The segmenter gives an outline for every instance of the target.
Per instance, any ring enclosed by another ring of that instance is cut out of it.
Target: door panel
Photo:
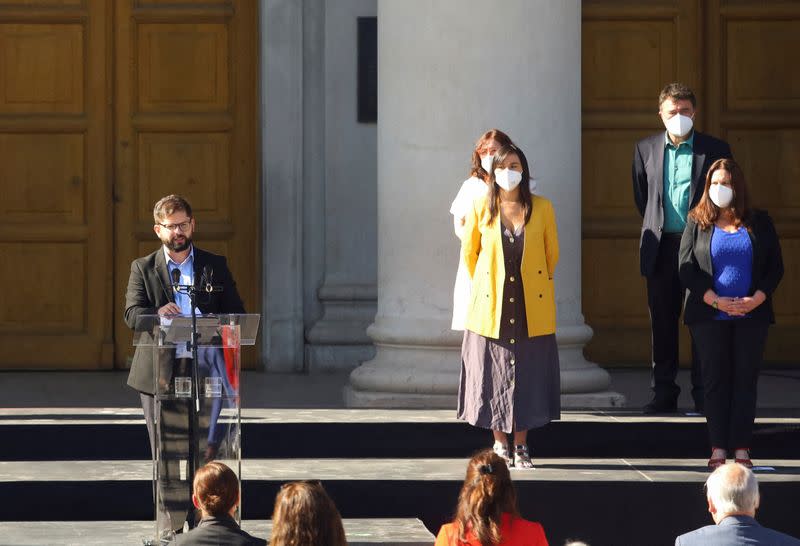
[[[650,349],[649,319],[644,280],[639,273],[638,246],[641,222],[633,201],[630,173],[633,148],[636,141],[663,128],[657,114],[657,99],[660,89],[669,81],[679,80],[698,88],[699,62],[696,47],[700,21],[696,0],[670,0],[643,2],[618,1],[583,2],[582,49],[583,130],[582,151],[583,309],[587,322],[594,330],[594,336],[585,349],[588,359],[613,365],[648,362]]]
[[[605,364],[648,364],[650,357],[650,333],[645,284],[638,271],[638,244],[641,222],[633,203],[630,168],[634,143],[642,137],[664,129],[656,113],[659,90],[669,81],[682,81],[693,88],[699,101],[695,123],[698,129],[728,140],[746,175],[754,205],[771,211],[781,237],[786,273],[774,299],[778,324],[770,330],[766,358],[773,362],[795,363],[800,341],[794,333],[800,324],[800,315],[792,303],[799,297],[793,280],[800,278],[800,188],[795,182],[800,172],[797,150],[800,145],[800,76],[780,63],[786,52],[800,48],[800,6],[795,2],[748,0],[657,0],[633,2],[626,0],[583,0],[583,140],[582,145],[583,307],[586,320],[596,333],[586,348],[587,358]],[[681,354],[683,363],[689,362],[688,332],[682,327]]]
[[[117,42],[115,72],[118,94],[115,110],[116,121],[116,254],[115,309],[122,313],[131,259],[151,253],[159,246],[153,231],[153,204],[164,195],[178,192],[192,203],[197,225],[195,237],[196,246],[226,255],[248,312],[258,312],[260,267],[258,175],[255,168],[256,140],[255,76],[256,72],[256,2],[225,2],[214,6],[194,2],[170,3],[120,1],[116,5]],[[116,320],[117,366],[124,367],[131,352],[130,333],[121,320]],[[254,364],[256,351],[248,348],[244,355],[245,364]]]
[[[110,192],[108,147],[110,135],[108,63],[110,4],[102,0],[79,2],[42,2],[0,2],[0,205],[0,261],[0,286],[4,287],[3,304],[0,309],[0,369],[73,369],[110,368],[113,361],[111,281],[112,277]]]

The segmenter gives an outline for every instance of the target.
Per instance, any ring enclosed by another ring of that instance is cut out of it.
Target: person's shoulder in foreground
[[[233,518],[223,516],[204,518],[197,527],[188,533],[177,535],[175,542],[175,546],[214,546],[218,545],[235,546],[267,546],[266,539],[254,537],[240,528]]]
[[[706,482],[706,497],[709,514],[716,525],[709,525],[679,536],[675,540],[675,546],[737,546],[746,544],[752,546],[800,546],[800,540],[774,530],[762,526],[755,520],[756,512],[760,504],[760,495],[757,478],[753,472],[745,466],[737,463],[728,463],[720,466],[711,474]]]
[[[736,546],[740,544],[774,546],[800,546],[800,540],[775,530],[762,526],[752,518],[745,516],[729,516],[717,524],[709,525],[676,537],[675,546]]]
[[[548,544],[544,530],[540,523],[517,517],[512,518],[511,514],[503,514],[501,529],[503,537],[500,545],[505,546],[548,546]],[[447,523],[442,526],[436,540],[435,546],[450,546],[457,543],[458,531],[455,523]],[[479,542],[468,535],[468,546],[481,546]]]

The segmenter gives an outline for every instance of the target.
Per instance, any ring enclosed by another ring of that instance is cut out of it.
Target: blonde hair
[[[318,481],[298,481],[283,485],[276,497],[273,515],[272,514],[273,526],[269,546],[346,546],[346,539],[340,515],[334,503]]]

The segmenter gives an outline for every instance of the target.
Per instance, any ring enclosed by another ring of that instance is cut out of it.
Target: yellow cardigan
[[[499,339],[503,290],[506,275],[499,213],[493,222],[489,223],[489,208],[485,196],[475,200],[472,208],[467,212],[462,240],[462,258],[473,281],[470,304],[465,325],[466,329],[490,338]],[[524,228],[524,246],[521,265],[521,274],[529,337],[554,334],[556,327],[555,296],[553,278],[559,255],[556,221],[552,204],[548,199],[533,195],[532,200],[532,212],[530,220]]]

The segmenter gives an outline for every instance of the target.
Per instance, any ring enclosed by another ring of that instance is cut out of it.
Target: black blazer
[[[266,540],[253,537],[244,531],[237,525],[235,520],[229,517],[211,517],[202,519],[195,528],[187,533],[176,535],[175,546],[266,546]]]
[[[684,323],[689,324],[715,319],[717,311],[702,300],[706,290],[714,288],[712,263],[710,250],[713,227],[703,230],[689,217],[681,242],[679,254],[679,273],[681,281],[687,289],[684,313]],[[761,290],[767,295],[767,299],[750,313],[750,319],[774,324],[774,315],[772,307],[772,294],[778,285],[784,273],[781,250],[778,237],[771,219],[766,212],[753,210],[749,223],[749,233],[753,251],[752,266],[752,280],[748,294],[752,295],[756,290]]]
[[[638,210],[643,219],[640,240],[640,268],[642,276],[650,276],[654,274],[664,222],[663,203],[663,168],[665,145],[665,132],[661,131],[638,142],[635,147],[632,166],[633,195]],[[711,164],[719,158],[732,158],[730,147],[726,142],[702,133],[694,131],[692,173],[690,185],[689,210],[696,206],[703,192],[706,175]]]
[[[136,320],[140,315],[156,315],[159,308],[174,300],[172,286],[162,246],[148,256],[133,260],[126,295],[126,308],[124,312],[125,323],[133,330],[136,326]],[[204,266],[209,265],[213,270],[214,283],[223,285],[223,292],[212,292],[207,299],[198,303],[198,308],[201,313],[245,313],[244,307],[225,258],[200,249],[195,246],[193,267],[195,283],[199,286]],[[137,346],[128,379],[128,385],[141,392],[155,394],[155,374],[152,349]]]

